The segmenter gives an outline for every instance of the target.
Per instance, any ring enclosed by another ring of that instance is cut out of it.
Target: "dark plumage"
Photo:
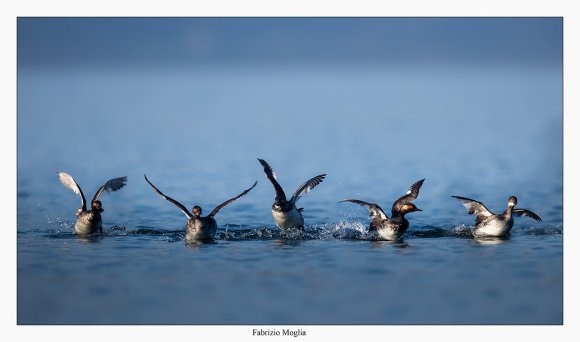
[[[217,224],[214,218],[215,215],[223,208],[246,194],[256,186],[257,181],[248,189],[245,190],[237,196],[228,200],[214,208],[210,214],[204,217],[201,216],[202,212],[202,208],[197,205],[193,207],[190,213],[182,204],[161,192],[156,186],[151,183],[145,175],[144,176],[146,181],[159,195],[179,208],[188,218],[186,225],[186,241],[189,242],[199,240],[204,240],[213,239],[214,236],[217,229]]]
[[[483,203],[469,198],[458,196],[450,196],[459,200],[467,210],[469,214],[476,214],[475,227],[473,230],[473,235],[477,237],[489,236],[496,237],[502,237],[507,235],[513,226],[514,221],[513,216],[527,216],[539,221],[543,220],[539,216],[531,211],[524,209],[516,209],[514,208],[517,203],[517,199],[515,196],[511,196],[508,200],[508,208],[501,214],[495,214],[485,207]]]
[[[346,199],[339,202],[350,202],[368,207],[370,212],[371,220],[369,227],[369,231],[373,233],[373,237],[386,240],[396,240],[400,238],[409,227],[409,223],[405,216],[406,214],[417,211],[423,211],[410,202],[417,198],[424,179],[422,179],[411,185],[406,194],[397,199],[393,204],[391,212],[391,218],[389,218],[381,207],[377,204],[354,199]]]
[[[301,184],[292,196],[290,200],[287,200],[284,191],[276,179],[276,174],[270,165],[265,160],[257,158],[264,169],[264,172],[274,187],[275,193],[275,198],[272,207],[272,215],[278,227],[284,229],[294,228],[303,229],[304,221],[301,213],[304,208],[297,208],[296,203],[301,197],[310,191],[324,180],[326,174],[318,175]]]
[[[90,210],[87,210],[85,196],[77,182],[69,174],[62,172],[57,172],[59,179],[64,186],[70,189],[75,193],[81,196],[82,204],[81,208],[76,211],[77,218],[75,225],[75,233],[80,234],[91,234],[97,232],[102,232],[102,219],[100,213],[104,211],[101,201],[98,200],[103,191],[112,192],[120,189],[126,185],[127,177],[122,177],[110,179],[97,190],[91,202],[91,206]]]

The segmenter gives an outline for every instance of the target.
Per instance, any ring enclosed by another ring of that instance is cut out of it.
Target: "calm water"
[[[122,70],[108,69],[21,70],[18,77],[18,324],[563,324],[562,132],[562,70],[555,68],[488,68],[451,67],[441,68],[246,68]],[[365,236],[369,212],[353,204],[336,203],[343,198],[359,198],[388,208],[415,180],[427,178],[415,204],[424,211],[408,215],[411,225],[401,243],[370,241]],[[509,239],[485,241],[473,240],[468,231],[474,220],[450,194],[477,198],[493,211],[503,211],[510,194],[518,197],[518,207],[533,210],[545,220],[541,222],[519,217]],[[327,172],[327,179],[298,202],[305,208],[306,233],[283,235],[275,226],[269,210],[275,195],[256,158],[264,158],[273,166],[287,195],[312,176]],[[56,171],[66,171],[76,179],[89,199],[108,178],[128,176],[127,188],[102,195],[105,235],[87,238],[73,236],[74,212],[81,200],[58,182]],[[258,181],[258,186],[245,197],[221,210],[216,217],[219,227],[215,244],[185,245],[183,228],[187,218],[175,207],[155,194],[143,180],[144,173],[163,191],[189,208],[197,203],[207,211]]]

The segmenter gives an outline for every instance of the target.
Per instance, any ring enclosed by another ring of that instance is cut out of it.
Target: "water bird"
[[[538,221],[543,221],[538,215],[531,211],[524,209],[516,209],[514,208],[517,203],[517,198],[514,196],[509,196],[507,209],[501,214],[495,214],[486,208],[483,203],[469,198],[458,196],[450,196],[459,200],[467,210],[469,214],[476,214],[475,227],[472,232],[475,237],[503,237],[507,235],[513,226],[514,221],[513,216],[527,216]]]
[[[77,219],[74,226],[76,234],[86,235],[95,233],[96,232],[102,233],[102,221],[101,214],[104,210],[101,201],[98,200],[103,190],[110,192],[118,190],[126,185],[127,177],[121,177],[108,180],[105,184],[101,186],[95,194],[91,202],[91,206],[90,210],[87,210],[86,205],[86,200],[80,187],[73,177],[64,172],[57,172],[60,182],[66,187],[70,189],[75,193],[80,195],[82,200],[82,207],[76,211]]]
[[[190,242],[202,240],[212,240],[217,230],[217,224],[214,216],[223,208],[246,194],[256,186],[257,181],[248,189],[245,190],[237,196],[228,200],[214,208],[210,214],[206,216],[202,216],[202,208],[196,204],[192,209],[190,213],[184,205],[162,193],[156,186],[151,183],[145,175],[144,176],[146,181],[161,197],[177,206],[188,218],[186,225],[186,242]]]
[[[421,179],[410,186],[406,194],[397,199],[394,203],[391,210],[391,219],[387,216],[382,208],[377,204],[354,199],[346,199],[338,202],[350,202],[368,207],[370,212],[371,222],[369,226],[369,231],[373,238],[381,240],[398,240],[405,232],[409,228],[409,223],[405,216],[406,214],[422,210],[417,207],[411,202],[417,198],[420,189],[425,179]]]
[[[274,187],[275,193],[275,198],[272,207],[272,214],[277,226],[282,229],[289,229],[294,228],[302,230],[304,229],[304,220],[301,212],[302,212],[304,208],[297,208],[296,203],[301,197],[310,191],[324,180],[326,174],[318,175],[306,181],[295,191],[290,200],[287,200],[284,191],[277,181],[275,172],[269,164],[264,160],[258,158],[258,160],[263,167],[266,175]]]

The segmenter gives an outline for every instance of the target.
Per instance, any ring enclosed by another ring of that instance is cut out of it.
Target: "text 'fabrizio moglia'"
[[[262,329],[253,329],[252,334],[254,336],[286,336],[297,337],[306,336],[306,331],[302,329],[290,330],[292,329],[281,329],[283,330],[269,329],[264,330]]]

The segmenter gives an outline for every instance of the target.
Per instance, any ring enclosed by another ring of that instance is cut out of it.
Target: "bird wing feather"
[[[168,201],[172,203],[178,207],[189,219],[193,218],[193,214],[190,213],[182,204],[175,200],[169,197],[164,194],[148,180],[148,178],[144,174],[145,179],[154,190],[162,197]]]
[[[410,186],[406,194],[402,196],[394,202],[393,206],[392,207],[392,214],[394,217],[396,213],[400,211],[403,204],[411,202],[417,198],[419,194],[419,191],[425,179],[421,179]]]
[[[82,211],[86,210],[86,200],[84,195],[80,187],[73,178],[73,177],[68,174],[64,172],[57,172],[57,174],[61,183],[67,188],[71,189],[74,193],[80,195],[82,200]]]
[[[279,184],[276,179],[276,175],[274,171],[270,165],[264,160],[258,158],[259,163],[260,162],[264,169],[265,174],[272,184],[276,193],[276,197],[284,201],[286,201],[286,196],[282,188]]]
[[[538,221],[542,221],[542,219],[538,215],[533,212],[529,210],[523,209],[517,208],[519,209],[513,209],[512,212],[514,215],[519,216],[527,216],[533,219]]]
[[[257,182],[256,180],[255,182],[250,188],[243,191],[242,193],[235,197],[230,199],[219,205],[215,208],[213,210],[208,216],[211,217],[215,216],[222,208],[233,202],[241,197],[245,195],[256,186]]]
[[[379,218],[383,220],[388,218],[388,217],[380,206],[376,204],[354,199],[344,199],[346,200],[339,201],[339,203],[344,202],[350,202],[364,206],[368,207],[370,212],[370,216],[373,218]]]
[[[124,186],[125,186],[127,181],[127,177],[118,177],[120,178],[115,178],[108,180],[105,184],[101,186],[95,194],[92,201],[97,201],[104,189],[108,192],[116,191],[120,189]]]
[[[467,210],[469,214],[476,214],[476,225],[482,222],[494,214],[486,208],[484,204],[478,201],[469,198],[458,196],[450,196],[457,199],[458,199],[463,205]]]
[[[301,185],[296,191],[293,195],[290,201],[294,204],[304,195],[310,191],[316,186],[322,182],[326,176],[326,174],[322,174],[314,177],[308,180]]]

